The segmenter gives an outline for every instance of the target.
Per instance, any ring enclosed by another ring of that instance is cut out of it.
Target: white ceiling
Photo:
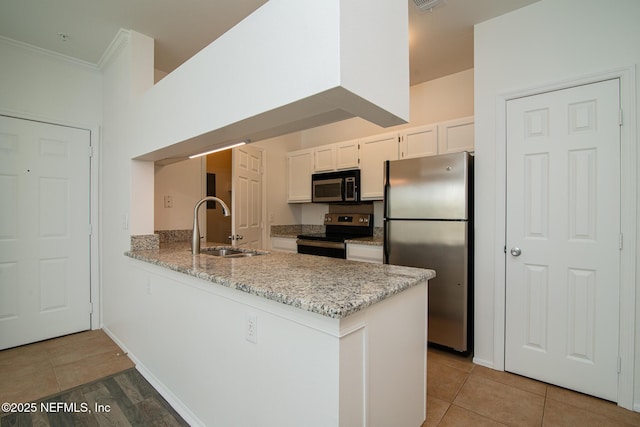
[[[98,64],[101,57],[120,28],[135,30],[155,39],[155,67],[165,72],[170,72],[267,1],[265,0],[0,0],[0,36],[59,53],[93,64]],[[411,85],[417,84],[473,67],[473,25],[540,0],[446,0],[430,12],[421,12],[412,0],[408,0],[409,8]],[[58,33],[68,34],[68,41],[62,41]]]

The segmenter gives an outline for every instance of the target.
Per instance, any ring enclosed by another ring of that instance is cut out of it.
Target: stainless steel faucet
[[[201,250],[200,241],[201,237],[200,236],[198,216],[198,210],[200,206],[204,203],[208,201],[214,201],[219,202],[222,207],[224,216],[230,216],[230,211],[226,204],[220,199],[212,196],[209,196],[204,198],[197,202],[194,208],[193,235],[192,233],[192,254],[195,255],[200,254],[200,248]]]

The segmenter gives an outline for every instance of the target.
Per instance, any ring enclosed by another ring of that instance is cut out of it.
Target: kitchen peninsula
[[[136,281],[139,312],[131,314],[136,333],[145,337],[139,349],[128,349],[134,360],[139,359],[138,369],[169,396],[169,401],[186,415],[190,423],[206,425],[353,426],[421,425],[426,415],[426,333],[427,281],[436,276],[432,270],[362,263],[308,255],[273,252],[248,257],[226,258],[207,254],[207,249],[194,257],[184,244],[168,244],[159,249],[126,252],[139,275]]]

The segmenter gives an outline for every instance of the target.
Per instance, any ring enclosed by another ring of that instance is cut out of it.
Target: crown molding
[[[131,31],[120,28],[118,32],[105,51],[99,60],[97,66],[102,71],[116,55],[130,42],[131,36]]]
[[[95,71],[99,71],[97,64],[82,60],[66,55],[46,49],[42,48],[23,42],[12,39],[2,36],[0,36],[0,42],[12,47],[40,55],[44,55],[53,59],[58,60],[87,68]]]

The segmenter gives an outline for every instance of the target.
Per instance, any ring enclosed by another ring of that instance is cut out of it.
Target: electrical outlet
[[[164,198],[164,207],[167,208],[172,208],[173,206],[173,197],[169,195],[165,195]]]
[[[257,343],[257,316],[254,314],[247,314],[246,319],[246,323],[245,336],[246,340],[253,343]]]

